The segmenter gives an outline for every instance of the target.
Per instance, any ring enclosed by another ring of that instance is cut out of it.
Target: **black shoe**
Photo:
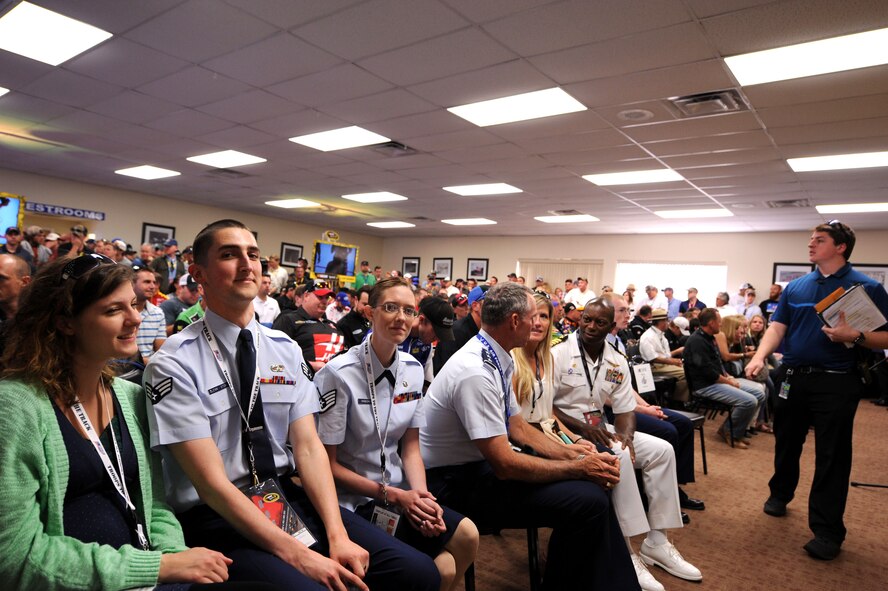
[[[766,514],[777,517],[782,517],[786,515],[787,511],[787,503],[784,502],[777,499],[772,496],[765,502],[763,510]]]
[[[681,508],[691,510],[696,510],[700,511],[705,510],[705,505],[704,501],[697,499],[691,498],[679,487],[679,492],[680,504]]]
[[[816,536],[803,547],[808,553],[812,557],[819,560],[833,560],[839,555],[841,548],[839,544],[827,539]]]
[[[689,515],[685,512],[681,510],[681,516],[683,524],[688,524],[690,523],[690,519]]]

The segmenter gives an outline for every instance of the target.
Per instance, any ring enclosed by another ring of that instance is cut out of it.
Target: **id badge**
[[[786,373],[779,392],[778,397],[785,400],[789,398],[788,397],[791,385],[790,383],[793,373],[793,369],[789,368]]]
[[[309,548],[316,543],[316,539],[286,500],[281,489],[274,479],[269,479],[255,485],[240,490],[259,508],[266,517],[287,533]]]
[[[383,530],[390,535],[394,536],[398,526],[401,516],[395,509],[376,504],[371,515],[371,523]]]
[[[583,413],[583,416],[586,423],[594,427],[596,427],[601,423],[602,419],[602,413],[598,409],[593,411],[588,411]]]

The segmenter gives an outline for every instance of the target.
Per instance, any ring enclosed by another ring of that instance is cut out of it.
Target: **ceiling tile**
[[[462,163],[468,166],[470,163],[488,160],[497,160],[512,157],[525,157],[528,153],[521,148],[511,143],[501,143],[499,144],[438,152],[437,155],[446,160],[456,163]]]
[[[9,126],[17,119],[33,122],[41,122],[53,119],[75,111],[75,109],[58,103],[45,100],[16,92],[12,92],[0,98],[0,120],[4,121],[4,126]]]
[[[802,104],[875,94],[888,93],[888,65],[866,68],[746,87],[743,90],[751,105],[757,108]]]
[[[22,88],[23,93],[75,107],[84,107],[100,101],[117,94],[123,90],[121,87],[92,79],[78,74],[60,69],[56,69]]]
[[[345,64],[324,71],[271,86],[267,89],[273,93],[303,105],[314,107],[343,101],[372,94],[392,88],[391,84],[352,64]]]
[[[687,0],[688,5],[696,16],[702,18],[738,11],[750,7],[771,3],[778,0]]]
[[[232,51],[260,40],[274,33],[276,28],[237,9],[215,0],[190,0],[136,27],[125,34],[127,38],[187,61],[197,63]]]
[[[150,128],[160,130],[183,137],[194,137],[232,127],[231,123],[191,109],[182,109],[144,124]]]
[[[750,132],[726,133],[702,137],[695,137],[673,140],[664,140],[644,143],[644,148],[659,157],[689,154],[699,154],[718,151],[765,147],[773,145],[773,141],[765,131],[748,131]]]
[[[761,109],[756,110],[759,116],[768,128],[787,127],[882,117],[888,116],[888,94],[878,94],[859,97],[854,97],[823,102],[809,103]]]
[[[269,93],[261,90],[252,90],[226,99],[198,107],[199,111],[227,120],[245,124],[267,119],[273,117],[295,113],[304,110],[300,106]]]
[[[297,112],[281,115],[251,123],[251,127],[270,133],[289,138],[290,137],[341,128],[348,125],[345,121],[327,115],[312,109],[307,109]],[[303,147],[312,152],[317,152],[311,148]]]
[[[149,48],[121,37],[115,37],[86,53],[64,64],[64,68],[96,79],[130,88],[144,84],[183,69],[189,65],[187,62]]]
[[[436,110],[435,106],[401,89],[396,89],[365,97],[359,98],[330,105],[319,107],[320,111],[357,125],[374,121],[379,121],[417,113]]]
[[[273,84],[326,69],[339,64],[342,60],[301,40],[286,32],[281,33],[202,64],[207,68],[252,85],[261,86]]]
[[[550,76],[560,84],[566,84],[701,61],[718,57],[705,37],[697,23],[682,23],[599,43],[591,44],[529,58],[530,62],[546,75]]]
[[[147,94],[175,102],[183,106],[193,107],[221,100],[246,91],[249,87],[243,83],[226,77],[201,67],[193,66],[140,87],[136,90]]]
[[[179,105],[153,97],[133,91],[126,91],[103,101],[94,104],[89,107],[90,111],[133,123],[143,123],[181,109]]]
[[[861,120],[834,122],[821,124],[776,128],[769,131],[778,144],[793,144],[861,138],[868,138],[880,137],[884,139],[888,134],[888,117],[882,117]]]
[[[344,10],[336,14],[295,29],[298,36],[347,60],[353,61],[388,50],[408,45],[424,39],[443,34],[468,25],[467,21],[443,5],[433,0],[372,0]],[[343,34],[344,31],[360,31],[362,34]]]
[[[608,124],[591,110],[584,111],[493,126],[486,128],[492,133],[510,141],[552,137],[563,134],[576,134],[585,132],[611,129]]]
[[[609,129],[605,129],[586,133],[554,136],[545,138],[519,139],[512,140],[532,154],[539,154],[562,153],[569,151],[580,151],[593,150],[598,148],[623,146],[630,143],[626,137],[617,131]]]
[[[483,26],[492,36],[523,56],[535,55],[588,43],[592,40],[611,39],[637,32],[689,21],[690,15],[679,0],[626,0],[619,2],[590,2],[586,0],[568,0],[568,1],[527,10]]]
[[[238,8],[269,23],[282,28],[290,28],[316,19],[341,10],[362,0],[325,0],[321,2],[314,0],[224,0],[229,4]]]
[[[226,149],[239,149],[257,145],[267,143],[276,138],[270,135],[241,125],[198,136],[194,139],[206,143]]]
[[[552,3],[553,0],[486,0],[482,3],[475,0],[444,0],[444,2],[463,15],[477,23],[481,23],[500,18],[531,8],[546,4]]]
[[[506,49],[479,30],[470,28],[374,56],[360,61],[358,65],[384,79],[401,86],[415,84],[482,68],[518,58],[515,54]]]
[[[481,129],[473,129],[464,131],[447,133],[414,138],[407,138],[403,141],[408,145],[421,151],[430,152],[438,152],[462,147],[486,145],[501,143],[501,139]]]
[[[0,86],[12,90],[18,90],[26,86],[30,83],[56,70],[53,66],[36,61],[7,51],[0,50]]]
[[[182,2],[182,0],[152,0],[148,2],[132,2],[120,0],[89,0],[89,2],[73,2],[69,0],[37,0],[35,4],[118,35],[130,29],[138,24],[159,14]]]
[[[460,118],[454,116],[448,112],[441,110],[395,118],[374,123],[368,126],[370,130],[388,137],[401,141],[406,138],[441,134],[465,130],[476,129],[473,125]]]

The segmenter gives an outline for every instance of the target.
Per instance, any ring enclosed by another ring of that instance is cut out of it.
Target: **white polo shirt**
[[[555,366],[554,370],[555,388],[554,405],[576,419],[583,420],[583,413],[593,411],[603,412],[603,404],[610,404],[615,415],[634,411],[636,403],[631,385],[631,375],[626,359],[605,341],[600,358],[591,359],[588,354],[584,355],[594,390],[590,391],[588,379],[582,365],[582,359],[579,347],[578,333],[572,333],[567,339],[552,349]]]
[[[177,513],[201,503],[195,489],[169,451],[168,445],[203,438],[212,438],[220,451],[227,476],[238,488],[250,483],[250,474],[241,441],[243,423],[237,393],[231,393],[203,333],[204,323],[209,323],[236,389],[239,383],[235,354],[240,328],[207,309],[205,317],[172,336],[152,358],[145,371],[143,380],[148,396],[147,404],[151,446],[163,456],[167,500]],[[282,332],[266,328],[254,320],[247,327],[253,332],[259,364],[260,390],[266,427],[279,476],[295,469],[293,457],[287,446],[289,425],[301,417],[318,412],[318,396],[309,378],[311,374],[304,361],[299,346]]]
[[[643,333],[639,341],[639,351],[644,360],[650,362],[657,358],[671,358],[671,353],[668,342],[664,333],[652,325],[650,328]]]
[[[274,320],[279,316],[281,312],[279,304],[276,299],[268,295],[264,301],[259,297],[257,296],[253,301],[254,310],[260,323],[270,327]]]
[[[450,358],[435,378],[428,390],[424,404],[426,424],[420,431],[421,449],[426,468],[457,465],[484,460],[484,456],[473,441],[507,434],[506,419],[520,412],[511,384],[513,362],[509,354],[483,329],[478,334],[487,340],[503,371],[502,378],[493,360],[493,356],[476,336],[472,338]]]
[[[586,291],[582,291],[577,287],[575,287],[566,294],[564,298],[564,303],[572,303],[579,308],[584,308],[587,302],[590,301],[596,297],[595,292],[587,287]]]
[[[375,482],[381,482],[380,439],[376,427],[364,363],[364,343],[334,358],[315,375],[314,382],[322,403],[318,423],[318,433],[324,445],[337,445],[337,461],[345,467]],[[375,384],[379,427],[385,438],[386,471],[391,485],[398,488],[409,489],[397,449],[400,440],[409,428],[420,428],[425,424],[423,412],[422,393],[424,376],[422,366],[409,354],[398,351],[396,359],[389,368],[384,368],[371,347],[369,349],[373,380],[378,379],[384,369],[389,369],[396,377],[394,391],[386,378]],[[340,505],[351,510],[372,499],[337,486]]]

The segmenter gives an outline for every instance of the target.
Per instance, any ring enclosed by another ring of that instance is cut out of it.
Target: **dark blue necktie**
[[[255,468],[260,481],[277,476],[275,466],[273,453],[265,426],[264,416],[261,395],[257,395],[253,410],[248,417],[249,427],[244,433],[245,443],[252,446]],[[256,370],[256,352],[253,342],[252,332],[248,329],[242,329],[237,339],[236,352],[236,361],[239,378],[239,400],[245,417],[249,411],[249,407]],[[245,445],[246,460],[249,466],[249,453]]]

